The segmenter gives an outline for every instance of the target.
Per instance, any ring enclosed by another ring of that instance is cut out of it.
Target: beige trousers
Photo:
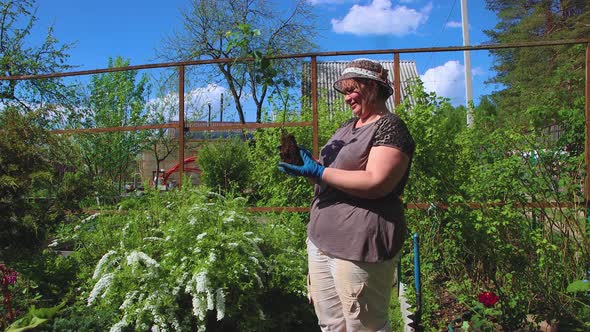
[[[388,315],[388,310],[392,287],[395,283],[395,269],[400,258],[399,254],[393,259],[378,263],[368,263],[351,261],[335,258],[321,251],[308,239],[307,244],[309,273],[308,278],[308,290],[322,331],[349,332],[372,331],[387,332],[391,331]]]

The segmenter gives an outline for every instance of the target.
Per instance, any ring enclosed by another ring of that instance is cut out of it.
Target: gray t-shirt
[[[370,150],[374,146],[389,146],[400,150],[410,158],[410,164],[399,184],[392,192],[383,197],[375,199],[365,199],[348,194],[322,183],[315,186],[315,197],[312,203],[308,228],[308,237],[319,249],[335,257],[354,261],[377,262],[393,258],[401,248],[406,231],[406,226],[401,197],[408,178],[412,158],[415,148],[415,143],[405,124],[397,115],[389,113],[374,122],[354,129],[357,118],[350,119],[339,128],[320,152],[320,162],[327,167],[349,170],[365,170]]]

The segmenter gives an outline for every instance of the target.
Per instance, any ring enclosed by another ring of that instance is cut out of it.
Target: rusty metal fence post
[[[396,107],[400,105],[401,101],[401,89],[400,85],[401,85],[400,63],[400,57],[398,52],[394,53],[394,88],[394,107]]]
[[[311,98],[312,104],[312,111],[313,117],[312,124],[313,122],[312,135],[313,145],[312,149],[314,158],[318,159],[319,155],[319,119],[317,105],[317,93],[318,95],[317,86],[318,85],[317,78],[317,57],[312,55],[311,60],[311,72],[312,94]]]
[[[184,173],[184,139],[185,131],[184,98],[185,76],[185,66],[181,64],[178,68],[179,72],[179,90],[178,94],[179,102],[179,110],[178,133],[178,140],[179,148],[178,150],[179,166],[178,170],[179,174],[178,186],[182,186],[182,184]]]

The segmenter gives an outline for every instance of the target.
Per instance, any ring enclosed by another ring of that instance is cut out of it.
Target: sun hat
[[[341,93],[346,94],[341,84],[345,80],[359,78],[368,79],[376,81],[385,88],[390,97],[393,93],[393,88],[391,83],[388,79],[388,70],[384,68],[380,63],[374,60],[364,58],[360,58],[351,61],[342,72],[341,75],[333,85],[336,90]]]

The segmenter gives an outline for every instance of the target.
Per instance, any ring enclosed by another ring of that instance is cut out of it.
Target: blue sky
[[[121,56],[130,60],[132,64],[138,64],[159,62],[155,57],[155,49],[160,47],[163,39],[177,29],[181,29],[180,11],[188,6],[190,0],[111,0],[91,1],[69,0],[40,0],[37,4],[37,15],[39,19],[36,25],[39,33],[53,23],[56,37],[62,42],[76,42],[71,52],[70,64],[77,65],[79,70],[105,68],[109,57]],[[308,0],[313,6],[318,18],[319,35],[316,40],[320,51],[333,51],[458,46],[463,44],[461,24],[461,0]],[[435,91],[440,95],[451,98],[454,104],[465,104],[464,66],[463,52],[447,52],[443,53],[402,54],[402,60],[414,60],[427,89]],[[483,30],[493,28],[496,23],[495,13],[486,10],[483,0],[468,0],[468,8],[471,46],[490,42]],[[492,59],[487,51],[471,52],[474,96],[476,104],[481,95],[488,94],[498,88],[482,83],[495,75],[490,69]]]

